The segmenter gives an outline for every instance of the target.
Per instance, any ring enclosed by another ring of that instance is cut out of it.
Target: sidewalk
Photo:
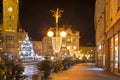
[[[120,80],[120,77],[110,73],[104,71],[103,69],[96,66],[94,65],[96,64],[91,63],[93,64],[87,63],[82,63],[84,64],[80,63],[82,64],[78,64],[74,66],[73,65],[70,69],[63,71],[61,71],[57,73],[51,73],[49,80]]]

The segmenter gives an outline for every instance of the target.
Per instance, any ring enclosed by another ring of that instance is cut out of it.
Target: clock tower
[[[3,35],[3,51],[7,53],[11,53],[16,57],[18,57],[19,49],[19,47],[22,41],[24,40],[27,33],[23,30],[21,25],[20,24],[19,19],[18,15],[19,17],[19,4],[18,0],[3,0],[3,29],[2,27]]]
[[[18,4],[18,0],[3,0],[3,23],[4,29],[2,29],[6,32],[17,32],[17,28],[18,18],[18,6],[19,8]]]

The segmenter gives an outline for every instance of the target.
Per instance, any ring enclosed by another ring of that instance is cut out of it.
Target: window
[[[14,37],[12,36],[6,36],[6,40],[14,40]]]
[[[5,47],[10,48],[14,48],[14,44],[7,44],[7,46]]]

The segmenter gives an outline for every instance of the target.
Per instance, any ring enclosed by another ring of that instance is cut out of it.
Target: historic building
[[[95,22],[96,36],[96,44],[97,48],[98,52],[97,50],[98,53],[96,53],[96,57],[97,59],[96,60],[98,61],[96,61],[99,66],[102,67],[103,65],[103,58],[104,54],[103,49],[99,50],[101,48],[101,44],[103,44],[105,37],[106,33],[105,35],[105,20],[104,22],[105,18],[105,12],[104,14],[105,10],[104,8],[105,2],[104,3],[105,0],[104,1],[98,0],[96,0],[95,13]]]
[[[80,42],[80,32],[75,30],[72,30],[69,26],[66,30],[67,35],[64,40],[66,44],[66,46],[65,46],[68,51],[70,56],[74,56],[75,55],[76,57],[79,50]]]
[[[51,38],[47,37],[43,37],[42,44],[42,50],[43,56],[49,56],[53,55],[53,51]]]
[[[44,55],[42,53],[42,41],[31,41],[31,43],[32,43],[35,54],[35,55],[40,56]]]
[[[3,12],[2,10],[3,14],[3,22],[0,26],[0,52],[13,53],[17,58],[18,56],[19,47],[22,41],[24,40],[27,33],[23,30],[21,25],[20,24],[19,19],[18,15],[19,17],[19,1],[17,0],[3,0],[2,2],[3,8]]]
[[[80,36],[80,32],[78,31],[73,30],[69,27],[70,28],[65,29],[65,31],[67,34],[67,36],[63,38],[62,37],[62,42],[60,51],[57,55],[59,56],[57,57],[61,57],[65,55],[71,56],[70,55],[72,56],[75,55],[75,51],[78,52],[79,50],[79,42],[80,38],[79,40]],[[55,54],[53,49],[52,40],[51,39],[53,38],[49,37],[43,37],[42,43],[43,42],[42,44],[43,48],[42,52],[43,50],[43,55],[49,56],[53,55],[54,57]],[[57,45],[59,45],[58,43]]]
[[[95,60],[96,47],[92,47],[80,46],[80,51],[79,49],[80,53],[79,54],[80,58],[79,59],[83,60],[85,62],[93,62],[94,64]]]
[[[95,10],[95,14],[94,18],[95,22],[96,36],[96,43],[97,49],[96,58],[96,62],[98,66],[102,67],[107,70],[115,73],[120,73],[120,46],[119,47],[120,43],[120,0],[96,0]]]

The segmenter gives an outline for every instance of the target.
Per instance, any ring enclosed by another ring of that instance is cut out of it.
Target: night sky
[[[95,46],[95,37],[94,20],[94,14],[95,0],[19,0],[19,17],[21,24],[25,30],[26,31],[30,34],[29,35],[32,39],[33,40],[41,40],[44,35],[45,37],[45,35],[47,31],[51,26],[54,27],[55,25],[55,19],[56,18],[52,17],[53,13],[49,11],[51,10],[55,10],[55,12],[58,7],[60,10],[64,10],[64,12],[62,14],[61,18],[59,18],[59,27],[63,25],[67,26],[70,25],[71,25],[73,30],[77,30],[80,31],[80,42],[81,46]]]

